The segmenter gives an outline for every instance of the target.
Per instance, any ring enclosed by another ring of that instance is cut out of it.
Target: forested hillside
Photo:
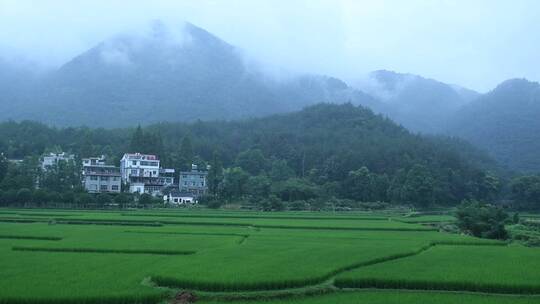
[[[531,82],[524,79],[516,79],[506,81],[490,92],[469,105],[464,107],[454,115],[452,122],[449,128],[449,133],[463,138],[483,149],[490,152],[492,156],[502,164],[516,171],[529,172],[540,172],[540,85],[535,82]]]
[[[62,150],[75,153],[82,157],[105,154],[115,164],[124,152],[157,153],[165,165],[178,169],[186,168],[191,162],[212,165],[214,169],[225,168],[212,174],[214,192],[229,200],[267,198],[273,194],[285,201],[292,201],[334,197],[359,201],[382,201],[421,206],[455,204],[466,198],[490,199],[497,194],[500,185],[497,178],[484,169],[495,166],[490,160],[465,142],[441,137],[429,138],[411,134],[405,129],[361,106],[320,104],[298,112],[235,122],[164,123],[136,129],[103,129],[73,128],[57,129],[31,122],[0,124],[0,148],[8,158],[21,158],[38,155],[50,149]]]

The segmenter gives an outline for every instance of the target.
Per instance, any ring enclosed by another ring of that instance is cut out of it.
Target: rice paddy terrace
[[[197,303],[306,303],[540,303],[540,249],[440,232],[425,223],[451,221],[453,217],[429,215],[411,218],[395,214],[349,213],[265,213],[192,210],[174,211],[77,211],[0,209],[0,303],[175,303],[174,296],[185,289],[198,297]]]

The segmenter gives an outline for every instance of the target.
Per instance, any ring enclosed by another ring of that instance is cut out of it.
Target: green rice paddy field
[[[179,292],[187,290],[197,295],[199,303],[445,303],[540,303],[540,249],[440,232],[425,223],[453,221],[451,215],[404,217],[396,213],[266,213],[199,210],[147,211],[118,211],[26,210],[0,209],[0,303],[166,303]]]

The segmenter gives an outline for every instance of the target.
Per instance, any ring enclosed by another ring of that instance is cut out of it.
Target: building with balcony
[[[196,196],[200,196],[206,194],[208,190],[207,179],[208,172],[206,167],[206,170],[200,170],[197,166],[193,164],[191,171],[181,171],[179,177],[179,188],[180,192],[186,193],[190,193]]]
[[[103,157],[98,157],[86,158],[82,160],[82,182],[85,189],[90,193],[119,193],[121,190],[121,179],[120,168],[110,165],[106,165],[105,158]]]
[[[64,152],[60,152],[62,153],[50,153],[45,155],[41,157],[41,170],[46,171],[57,165],[61,162],[74,162],[76,157],[72,154],[68,154]]]
[[[156,155],[152,155],[136,153],[126,153],[121,160],[120,167],[122,182],[128,186],[129,192],[134,193],[147,193],[155,196],[157,195],[161,195],[164,189],[171,187],[174,183],[174,176],[175,170],[162,168],[160,166],[160,160]]]

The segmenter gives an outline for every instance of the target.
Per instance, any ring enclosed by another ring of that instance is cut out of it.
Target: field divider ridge
[[[17,246],[13,246],[12,249],[14,251],[21,251],[44,252],[55,252],[78,253],[103,253],[126,254],[140,254],[163,255],[191,255],[196,253],[196,251],[186,250],[164,250],[142,249],[122,249],[80,248],[37,247]]]
[[[54,241],[59,241],[63,239],[62,237],[48,236],[39,236],[19,235],[0,235],[0,239],[8,239],[27,240],[35,240]]]

